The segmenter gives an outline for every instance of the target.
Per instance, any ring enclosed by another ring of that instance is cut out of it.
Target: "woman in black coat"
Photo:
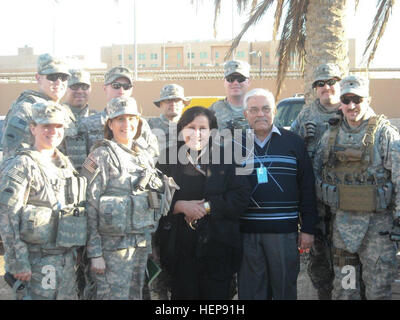
[[[212,142],[214,136],[217,131],[217,122],[213,112],[203,107],[194,107],[187,110],[182,116],[177,125],[177,129],[179,141],[177,150],[166,150],[170,160],[165,164],[157,164],[163,173],[172,177],[181,188],[175,192],[168,216],[162,219],[157,234],[160,247],[160,256],[162,265],[172,277],[171,290],[173,299],[230,299],[230,284],[233,276],[238,270],[241,259],[241,245],[239,227],[239,216],[248,206],[250,195],[250,186],[245,175],[236,175],[236,168],[232,161],[232,156],[224,162],[223,158],[224,154],[223,148]],[[173,151],[177,156],[170,156]]]

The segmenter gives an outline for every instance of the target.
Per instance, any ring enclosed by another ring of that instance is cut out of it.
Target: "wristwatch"
[[[210,214],[211,210],[210,204],[208,200],[207,202],[206,202],[203,204],[206,211],[206,214]]]

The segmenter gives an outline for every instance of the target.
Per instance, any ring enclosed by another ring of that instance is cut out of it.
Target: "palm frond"
[[[275,12],[274,23],[273,29],[273,33],[272,37],[275,42],[276,38],[276,37],[278,33],[282,16],[284,4],[285,4],[285,0],[278,0]]]
[[[306,16],[309,0],[292,0],[289,4],[287,15],[284,24],[278,49],[277,55],[279,59],[277,81],[276,98],[278,98],[281,91],[281,88],[287,72],[291,59],[297,55],[302,69],[305,55],[305,36],[306,38],[305,28]]]
[[[266,12],[270,6],[274,1],[275,0],[264,0],[259,4],[250,12],[248,21],[245,23],[241,31],[240,32],[233,40],[230,48],[226,54],[224,58],[226,60],[230,57],[239,44],[243,36],[251,26],[255,25],[262,17]]]
[[[364,49],[363,59],[367,59],[367,69],[374,58],[377,48],[382,37],[384,33],[395,2],[395,0],[378,0],[377,6],[379,6],[378,10],[373,22],[373,25],[370,31],[369,37],[368,37],[365,50]],[[366,56],[368,52],[368,57]]]
[[[244,13],[242,12],[246,11],[247,7],[249,3],[249,1],[253,1],[251,0],[236,0],[237,2],[237,8],[239,13]]]
[[[213,26],[214,34],[214,38],[216,38],[217,34],[217,23],[218,17],[220,13],[221,5],[222,0],[214,0],[215,11],[214,12],[214,19]]]
[[[355,10],[356,12],[359,4],[359,0],[355,0]]]

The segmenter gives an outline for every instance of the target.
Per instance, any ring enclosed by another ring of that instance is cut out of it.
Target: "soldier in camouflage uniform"
[[[248,63],[244,61],[227,61],[224,66],[224,86],[226,94],[226,99],[217,101],[211,105],[210,110],[214,111],[218,122],[218,128],[221,132],[224,129],[245,129],[249,128],[248,123],[244,117],[244,97],[249,87],[250,83],[249,77],[250,75],[250,67]]]
[[[160,98],[153,101],[156,106],[162,111],[159,117],[148,118],[147,120],[153,133],[157,136],[160,152],[160,156],[157,161],[164,164],[166,163],[166,156],[165,152],[166,148],[170,148],[177,145],[177,123],[180,118],[183,109],[190,103],[190,99],[186,98],[184,94],[184,88],[176,84],[168,84],[163,87],[160,93]],[[168,300],[169,298],[168,294],[170,286],[169,284],[170,279],[166,272],[162,270],[162,273],[153,281],[151,286],[149,286],[149,295],[152,300]],[[159,265],[159,244],[155,243],[158,241],[153,237],[153,258]]]
[[[30,90],[25,90],[11,106],[7,114],[3,128],[3,136],[1,141],[3,148],[3,159],[15,154],[16,150],[22,146],[26,146],[33,143],[33,138],[29,129],[29,125],[32,120],[32,104],[39,102],[54,101],[59,102],[66,92],[67,81],[70,76],[67,66],[61,61],[53,57],[46,53],[39,56],[37,62],[38,68],[35,77],[38,84],[38,91]]]
[[[304,139],[310,157],[313,162],[316,147],[318,142],[329,127],[329,120],[336,117],[339,118],[338,112],[340,105],[340,87],[339,82],[341,78],[341,73],[339,67],[331,62],[317,67],[314,73],[314,80],[313,84],[317,97],[312,103],[304,107],[292,125],[291,130],[298,134]],[[330,213],[326,209],[324,204],[318,200],[317,206],[319,217],[314,245],[310,253],[310,258],[307,271],[314,286],[317,289],[319,300],[327,300],[331,299],[333,272],[331,260],[330,245]]]
[[[151,252],[151,233],[155,231],[163,206],[159,204],[159,193],[163,187],[163,181],[157,174],[152,155],[135,144],[134,140],[140,136],[139,117],[136,102],[133,98],[113,98],[107,105],[107,117],[105,139],[95,145],[84,164],[82,172],[88,179],[88,213],[89,235],[87,247],[87,255],[91,262],[92,276],[95,280],[97,289],[95,299],[142,299],[142,291],[148,254]]]
[[[381,236],[380,232],[390,231],[393,225],[392,208],[393,185],[391,180],[392,158],[390,147],[392,143],[400,138],[398,132],[385,117],[376,115],[369,105],[369,89],[367,80],[356,76],[348,76],[341,81],[341,109],[345,117],[334,122],[320,140],[315,152],[314,169],[316,173],[316,185],[318,198],[331,208],[333,225],[332,244],[334,275],[332,299],[360,299],[360,267],[362,267],[362,279],[365,285],[365,294],[367,299],[391,299],[391,285],[395,278],[396,264],[394,243],[386,236]]]
[[[110,69],[105,75],[104,91],[106,95],[107,104],[114,98],[121,97],[130,97],[132,93],[133,83],[133,74],[131,70],[123,66],[118,66]],[[102,111],[83,119],[79,125],[79,133],[86,136],[88,154],[92,146],[98,141],[104,139],[104,128],[107,118],[107,107]],[[158,157],[158,151],[157,138],[152,132],[147,122],[144,118],[140,118],[140,125],[142,134],[135,142],[136,144],[150,152],[153,156]]]
[[[183,109],[190,103],[190,99],[185,97],[183,87],[176,84],[170,84],[163,87],[160,93],[160,98],[153,101],[156,106],[162,111],[159,117],[154,117],[146,119],[153,133],[157,136],[159,146],[160,156],[159,161],[165,164],[165,155],[162,151],[169,147],[176,146],[177,140],[176,124],[180,118]]]
[[[80,121],[96,113],[89,109],[88,101],[91,90],[90,73],[84,70],[79,70],[73,69],[68,71],[71,73],[71,77],[68,81],[68,88],[65,96],[66,110],[65,133],[65,137],[60,149],[65,155],[67,155],[73,164],[76,170],[80,171],[83,163],[86,158],[88,153],[87,146],[86,135],[78,132]]]
[[[46,101],[33,104],[31,118],[30,129],[34,138],[34,144],[32,148],[19,150],[15,157],[9,158],[1,164],[3,174],[0,183],[0,233],[4,242],[6,270],[18,280],[26,282],[27,288],[27,296],[35,300],[76,299],[75,273],[76,253],[76,247],[86,245],[87,225],[85,207],[86,179],[79,177],[69,160],[56,147],[61,143],[63,136],[64,108],[56,102]]]

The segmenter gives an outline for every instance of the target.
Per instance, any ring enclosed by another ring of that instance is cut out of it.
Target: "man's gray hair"
[[[268,90],[260,88],[255,88],[246,93],[245,97],[244,98],[244,109],[247,109],[248,105],[247,104],[248,99],[255,96],[261,96],[265,97],[268,101],[270,105],[269,105],[272,109],[276,107],[275,104],[275,99],[273,93]]]

